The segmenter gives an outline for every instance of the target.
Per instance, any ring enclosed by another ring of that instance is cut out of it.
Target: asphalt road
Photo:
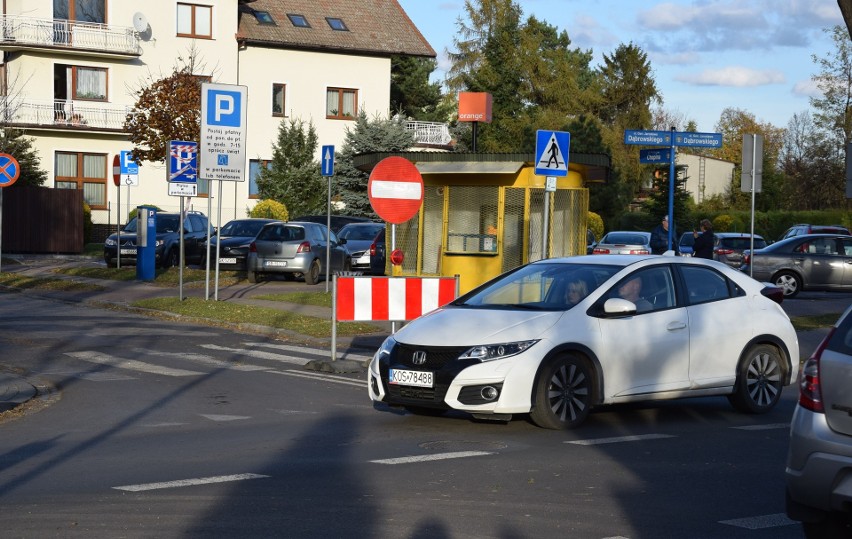
[[[713,538],[800,538],[799,527],[783,517],[783,470],[789,421],[795,402],[795,387],[786,388],[781,404],[766,416],[737,414],[723,397],[600,408],[580,429],[565,432],[541,430],[521,417],[507,424],[472,421],[468,416],[420,417],[369,403],[363,374],[326,374],[304,370],[305,362],[328,355],[326,350],[292,346],[258,336],[7,294],[0,296],[0,347],[4,363],[16,365],[59,389],[40,410],[0,426],[0,525],[4,537],[454,537]],[[788,309],[839,311],[838,297],[805,296],[785,303]]]

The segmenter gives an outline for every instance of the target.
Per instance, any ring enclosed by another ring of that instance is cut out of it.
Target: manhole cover
[[[433,451],[471,451],[475,450],[492,451],[506,448],[507,444],[503,442],[489,441],[433,441],[420,444],[420,448]]]

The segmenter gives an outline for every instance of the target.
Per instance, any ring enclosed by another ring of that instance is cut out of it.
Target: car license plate
[[[231,257],[233,258],[219,258],[219,263],[222,264],[236,264],[236,258]]]
[[[288,263],[284,261],[266,261],[265,260],[264,265],[268,267],[285,267]]]
[[[125,255],[133,255],[137,254],[137,250],[135,249],[121,249],[120,252],[120,254]]]
[[[389,369],[389,384],[423,387],[433,388],[433,373],[425,371],[415,371],[395,369]]]

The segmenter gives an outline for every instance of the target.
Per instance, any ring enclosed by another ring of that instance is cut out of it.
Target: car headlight
[[[540,340],[529,340],[516,342],[487,345],[481,345],[472,347],[459,356],[459,359],[467,359],[471,358],[483,361],[488,361],[501,359],[513,356],[521,353],[528,349]]]
[[[164,245],[165,241],[163,239],[159,239],[157,240],[155,245],[156,247],[160,247]]]
[[[107,246],[115,246],[117,242],[116,241],[116,240],[109,238],[108,238],[104,241],[104,245]]]
[[[391,352],[396,344],[396,340],[391,337],[387,337],[380,347],[374,355],[374,359],[380,360],[384,357],[390,356]]]

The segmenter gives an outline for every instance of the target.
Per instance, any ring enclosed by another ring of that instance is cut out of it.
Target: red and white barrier
[[[457,277],[337,277],[335,295],[336,321],[401,321],[412,320],[457,298]]]

